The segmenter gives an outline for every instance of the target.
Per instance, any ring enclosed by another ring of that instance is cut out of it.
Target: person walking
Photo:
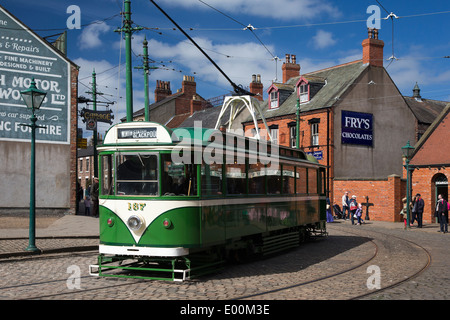
[[[448,206],[447,201],[443,198],[441,194],[438,195],[438,200],[436,208],[436,214],[438,218],[440,225],[440,230],[437,232],[447,233],[448,231]]]
[[[358,203],[358,207],[355,213],[357,220],[357,225],[361,225],[362,221],[362,204],[360,203]]]
[[[334,217],[333,219],[332,211],[330,203],[330,199],[328,197],[326,200],[326,219],[327,223],[334,222]]]
[[[93,182],[91,185],[90,191],[90,195],[92,199],[93,203],[93,210],[92,215],[95,217],[99,217],[99,181],[98,177],[94,177]]]
[[[424,200],[422,199],[420,193],[416,194],[416,195],[412,210],[413,214],[413,218],[411,224],[415,223],[414,222],[414,218],[417,220],[418,226],[416,227],[421,228],[422,228],[423,215],[424,209]]]
[[[353,195],[350,201],[349,206],[350,211],[349,212],[352,225],[354,225],[354,218],[356,218],[356,212],[358,208],[358,204],[356,199],[356,195]]]
[[[91,209],[91,201],[90,196],[86,196],[85,201],[84,199],[85,213],[86,216],[90,216],[91,214],[90,207]]]
[[[343,196],[342,199],[342,205],[343,207],[342,212],[343,214],[342,219],[346,220],[346,219],[350,217],[349,204],[350,200],[348,196],[348,191],[346,191]],[[347,212],[347,217],[346,214],[346,210]]]

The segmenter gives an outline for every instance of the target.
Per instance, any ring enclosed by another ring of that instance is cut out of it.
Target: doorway
[[[447,177],[443,174],[442,173],[438,173],[433,177],[432,182],[434,181],[435,191],[434,203],[434,207],[435,209],[438,199],[438,195],[441,194],[443,198],[447,201],[449,200],[448,197],[449,194],[448,189],[448,181]],[[436,222],[438,222],[437,219],[436,217]]]

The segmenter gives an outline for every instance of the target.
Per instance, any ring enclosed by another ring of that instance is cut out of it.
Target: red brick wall
[[[342,209],[342,197],[345,191],[349,191],[349,196],[356,195],[358,203],[366,203],[366,197],[369,196],[369,203],[374,203],[369,209],[369,214],[370,220],[381,221],[387,221],[391,222],[396,221],[401,221],[401,217],[399,213],[403,206],[402,199],[405,195],[405,189],[406,183],[399,176],[393,175],[386,179],[380,180],[334,180],[334,192],[333,203],[337,203]],[[366,215],[366,210],[364,207],[363,214],[363,219]]]
[[[423,218],[423,223],[434,223],[435,221],[434,212],[435,214],[436,198],[437,197],[436,192],[435,181],[436,175],[440,173],[446,175],[448,181],[450,181],[450,169],[447,168],[438,170],[437,168],[421,168],[419,169],[415,169],[412,174],[412,195],[415,196],[418,192],[423,199],[425,204]]]

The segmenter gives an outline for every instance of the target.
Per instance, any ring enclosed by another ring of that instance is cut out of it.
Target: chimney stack
[[[161,101],[172,94],[170,87],[170,83],[169,81],[165,81],[157,80],[156,83],[156,87],[154,92],[155,94],[155,102]]]
[[[185,94],[190,98],[195,95],[196,95],[196,84],[195,79],[193,76],[189,76],[185,75],[184,77],[183,75],[182,88],[182,92]]]
[[[250,92],[254,94],[255,94],[255,98],[259,100],[259,101],[263,101],[263,85],[261,82],[261,78],[260,74],[257,75],[253,74],[252,77],[252,81],[250,84]]]
[[[286,54],[285,56],[286,60],[283,64],[282,67],[283,79],[283,83],[285,83],[290,79],[294,77],[298,77],[300,74],[300,65],[296,63],[296,56],[294,55]]]
[[[383,59],[384,61],[383,54],[384,42],[378,39],[378,29],[374,29],[368,28],[368,38],[363,40],[362,44],[363,48],[363,63],[365,64],[367,63],[373,66],[379,67],[383,67]]]

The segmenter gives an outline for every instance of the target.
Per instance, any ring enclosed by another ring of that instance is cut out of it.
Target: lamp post
[[[402,151],[405,158],[405,162],[406,174],[407,182],[406,191],[406,195],[407,215],[407,229],[409,228],[410,222],[410,192],[411,194],[410,185],[410,179],[409,164],[410,158],[414,150],[414,147],[410,145],[410,141],[408,141],[406,145],[402,147]]]
[[[36,128],[42,128],[42,126],[36,125],[37,118],[35,114],[35,110],[39,109],[47,93],[42,91],[36,88],[36,84],[33,77],[29,88],[20,92],[21,96],[25,103],[28,109],[31,109],[32,113],[31,121],[31,125],[23,124],[21,126],[26,126],[31,128],[31,153],[30,176],[30,211],[29,220],[30,218],[29,227],[29,245],[25,250],[33,252],[39,252],[40,250],[36,247],[35,242],[35,134]]]

